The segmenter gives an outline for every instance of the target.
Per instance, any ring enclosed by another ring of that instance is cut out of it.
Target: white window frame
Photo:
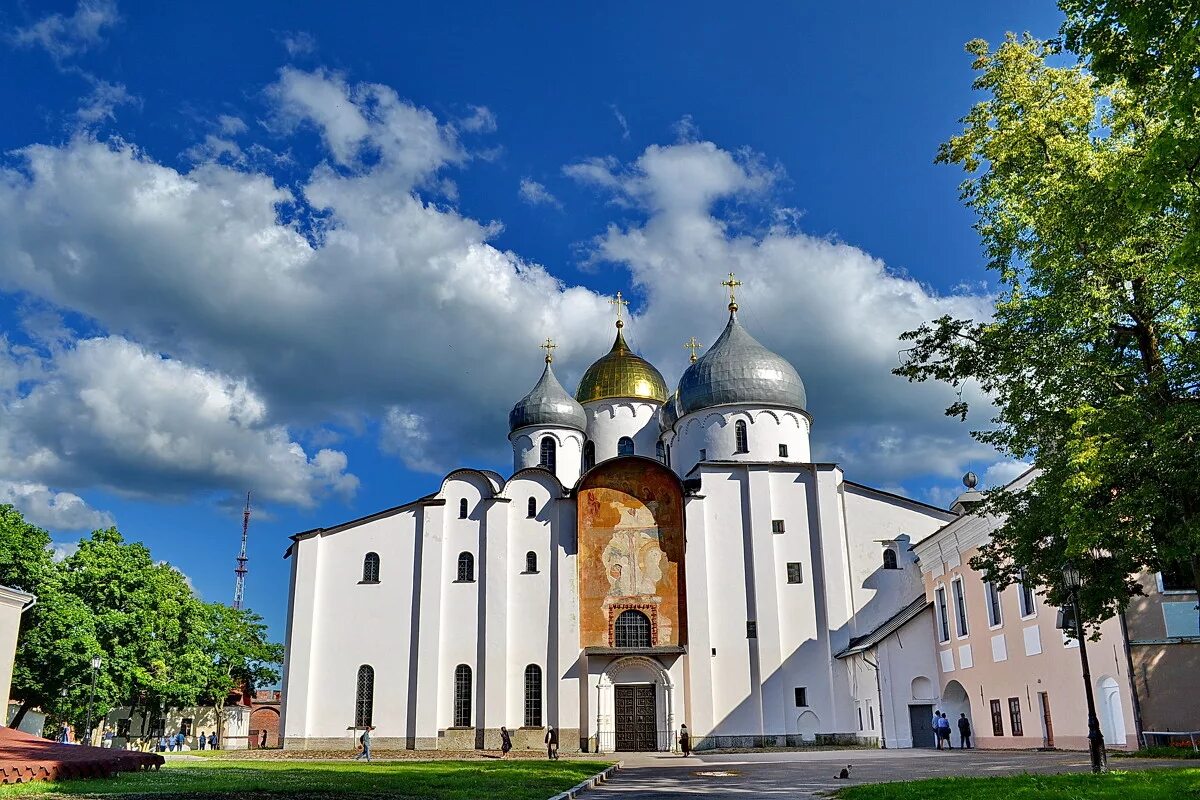
[[[1021,620],[1026,620],[1036,618],[1038,611],[1038,606],[1036,592],[1023,581],[1019,581],[1017,585],[1018,590],[1017,594],[1018,608]],[[1024,599],[1026,590],[1028,590],[1032,608],[1030,612],[1026,613],[1024,607]]]
[[[984,585],[985,599],[987,607],[989,626],[989,630],[995,630],[1003,627],[1003,615],[1001,594],[992,581],[985,581]]]
[[[946,588],[944,584],[937,584],[935,588],[935,622],[937,626],[937,634],[939,643],[942,644],[951,641],[949,622],[947,615],[948,608],[946,604]]]
[[[961,639],[968,638],[970,626],[967,617],[967,602],[966,604],[964,581],[960,575],[951,581],[951,599],[954,604],[954,612],[956,627],[956,638]]]
[[[1195,591],[1188,589],[1176,589],[1168,590],[1164,588],[1162,572],[1156,572],[1155,575],[1156,586],[1159,594],[1166,595],[1196,595]]]

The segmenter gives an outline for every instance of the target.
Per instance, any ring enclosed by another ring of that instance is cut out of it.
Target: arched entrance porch
[[[629,751],[660,751],[673,749],[677,717],[675,685],[666,667],[655,657],[632,655],[616,659],[605,667],[596,684],[596,729],[599,752]]]

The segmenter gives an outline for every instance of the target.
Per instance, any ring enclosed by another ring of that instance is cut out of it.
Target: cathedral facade
[[[509,414],[514,471],[507,479],[489,470],[459,469],[447,474],[436,493],[364,518],[293,536],[282,736],[288,748],[346,747],[362,726],[373,725],[377,748],[497,748],[501,725],[512,731],[516,746],[540,746],[547,725],[556,727],[563,750],[671,750],[684,723],[697,749],[853,738],[912,746],[907,720],[884,720],[884,708],[903,708],[915,686],[937,685],[936,644],[924,615],[887,659],[846,659],[871,632],[915,620],[897,616],[924,595],[922,576],[909,546],[955,519],[955,514],[846,480],[838,465],[811,461],[805,387],[791,363],[761,345],[741,326],[732,296],[728,324],[716,342],[685,371],[675,390],[625,343],[620,319],[613,347],[587,370],[573,396],[555,378],[549,354],[540,380]]]

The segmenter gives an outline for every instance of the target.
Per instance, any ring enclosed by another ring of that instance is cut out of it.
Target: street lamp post
[[[96,688],[97,676],[99,670],[102,664],[102,660],[100,656],[94,656],[91,661],[92,679],[85,728],[86,743],[91,745],[91,728],[92,714]]]
[[[1087,653],[1086,640],[1083,634],[1083,625],[1078,602],[1078,592],[1082,585],[1082,576],[1079,569],[1069,563],[1063,567],[1064,587],[1068,590],[1071,602],[1073,628],[1079,647],[1088,713],[1088,736],[1092,773],[1102,773],[1107,771],[1106,754],[1103,735],[1098,721]]]

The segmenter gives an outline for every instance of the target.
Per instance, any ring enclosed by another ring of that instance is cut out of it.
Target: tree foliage
[[[999,409],[990,426],[973,434],[1011,457],[1034,460],[1041,471],[1025,492],[992,492],[989,509],[1008,516],[974,563],[1003,585],[1027,578],[1048,587],[1051,602],[1063,602],[1061,567],[1068,559],[1079,563],[1087,578],[1080,600],[1085,620],[1110,617],[1138,590],[1135,573],[1186,564],[1200,587],[1200,453],[1200,373],[1197,334],[1200,312],[1194,239],[1198,189],[1187,169],[1166,170],[1161,150],[1177,124],[1162,81],[1150,82],[1145,65],[1125,70],[1138,46],[1113,47],[1114,38],[1101,37],[1079,16],[1161,4],[1080,2],[1066,2],[1068,42],[1108,42],[1110,57],[1093,59],[1103,71],[1088,69],[1084,56],[1067,65],[1058,43],[1011,35],[994,50],[981,40],[969,43],[982,99],[963,119],[964,130],[941,147],[937,161],[963,167],[962,199],[977,215],[976,229],[1001,287],[991,320],[937,319],[903,335],[912,344],[896,373],[915,381],[977,382]],[[946,411],[965,419],[969,409],[960,401]]]

